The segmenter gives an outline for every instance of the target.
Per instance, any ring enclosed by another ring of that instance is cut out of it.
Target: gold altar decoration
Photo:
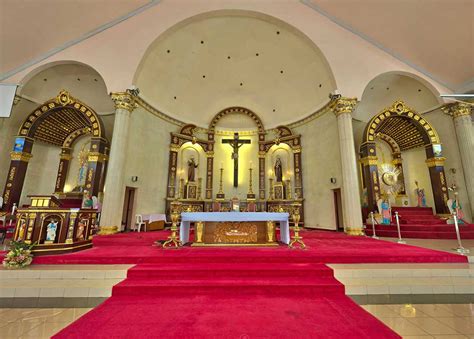
[[[292,218],[295,225],[294,226],[294,234],[291,238],[291,240],[288,246],[290,248],[297,248],[298,246],[302,249],[303,249],[307,248],[303,241],[301,236],[299,234],[300,229],[299,226],[300,217],[299,206],[295,206],[295,207],[292,211]]]
[[[257,226],[256,224],[236,222],[232,222],[230,223],[221,223],[216,227],[216,231],[214,235],[214,243],[228,243],[233,244],[237,243],[241,244],[250,243],[257,243]]]
[[[276,241],[275,234],[275,222],[273,221],[267,221],[267,242],[271,243]]]
[[[166,249],[176,249],[182,247],[182,243],[179,239],[177,234],[178,230],[178,229],[177,225],[180,214],[176,209],[171,212],[171,219],[172,223],[171,230],[171,234],[168,238],[168,240],[163,243],[163,248]]]
[[[219,200],[223,200],[225,197],[225,193],[223,191],[223,169],[222,164],[220,169],[219,186],[219,190],[216,196],[216,199]]]
[[[252,184],[253,186],[252,176],[252,172],[253,170],[250,164],[249,173],[249,186],[247,196],[247,200],[255,200],[255,193],[254,195]]]
[[[203,222],[198,222],[195,224],[196,232],[196,238],[195,242],[198,243],[202,243],[204,224]]]

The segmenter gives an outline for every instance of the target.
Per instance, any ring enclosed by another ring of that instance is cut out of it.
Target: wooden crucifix
[[[244,144],[250,144],[251,142],[252,141],[248,140],[239,139],[239,135],[236,131],[234,134],[234,138],[232,139],[223,139],[222,142],[224,144],[228,144],[232,146],[233,150],[232,154],[232,158],[234,161],[234,174],[233,185],[234,187],[238,187],[238,156],[239,148]]]

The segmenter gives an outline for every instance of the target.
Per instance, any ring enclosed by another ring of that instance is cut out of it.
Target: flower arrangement
[[[35,244],[27,244],[21,241],[12,241],[10,244],[10,250],[5,256],[3,260],[3,266],[7,268],[23,268],[31,264],[33,257],[31,251]]]

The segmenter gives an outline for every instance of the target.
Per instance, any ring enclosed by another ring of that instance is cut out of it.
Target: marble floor
[[[431,249],[444,251],[452,253],[456,253],[453,249],[458,247],[458,243],[457,240],[445,239],[412,239],[406,238],[408,239],[402,239],[409,245],[417,246]],[[469,256],[474,256],[474,239],[466,239],[462,241],[463,247],[470,250]],[[379,239],[395,242],[399,239],[396,238],[388,238],[382,237]]]
[[[404,338],[474,338],[474,304],[400,304],[398,305],[367,305],[361,306],[378,318]],[[4,339],[17,338],[48,338],[90,310],[90,308],[18,308],[14,309],[0,309],[0,337]]]

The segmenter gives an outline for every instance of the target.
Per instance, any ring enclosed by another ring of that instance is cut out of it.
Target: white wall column
[[[129,124],[131,113],[136,106],[134,97],[129,92],[120,92],[118,93],[112,93],[111,97],[115,104],[115,115],[113,135],[112,139],[106,180],[105,185],[104,199],[100,223],[101,225],[101,234],[106,234],[113,233],[120,231],[125,191],[124,182],[124,172],[126,160],[126,153],[128,141]]]
[[[357,102],[356,98],[339,98],[336,102],[333,110],[337,118],[339,138],[342,172],[342,203],[345,232],[351,235],[363,235],[362,218],[358,179],[356,156],[352,124],[352,118],[351,114]]]
[[[451,114],[453,118],[461,159],[465,180],[466,188],[467,190],[471,215],[474,215],[474,132],[471,114],[471,106],[463,103],[457,103],[451,107]]]

